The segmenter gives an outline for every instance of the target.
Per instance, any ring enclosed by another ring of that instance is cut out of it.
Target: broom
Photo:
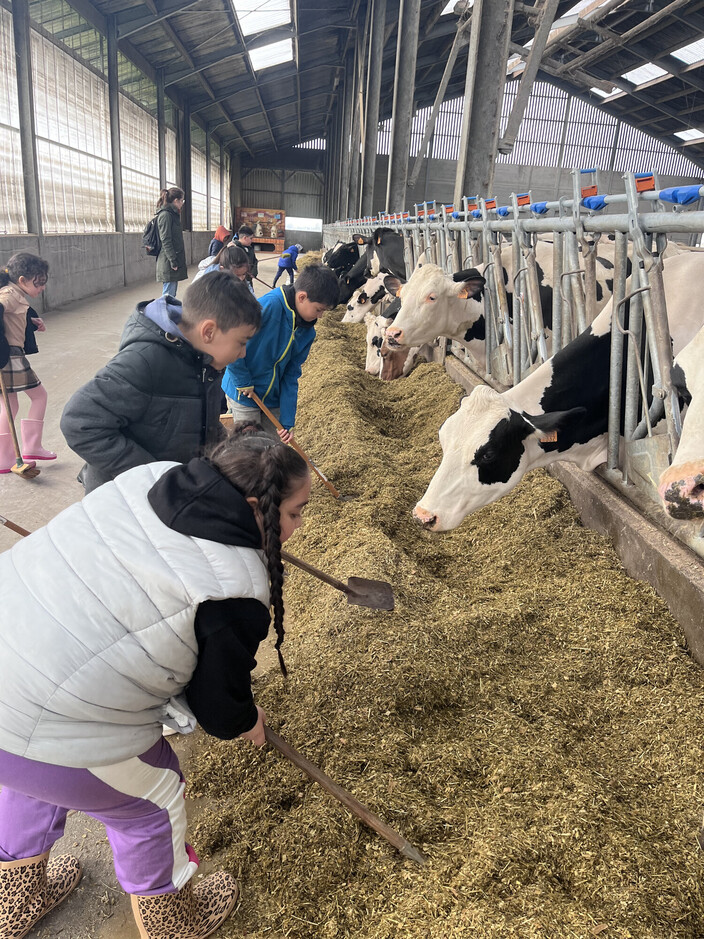
[[[10,468],[12,472],[27,480],[36,478],[40,473],[34,461],[24,462],[20,448],[8,395],[1,369],[0,372],[0,389],[3,399],[16,456],[16,463]]]

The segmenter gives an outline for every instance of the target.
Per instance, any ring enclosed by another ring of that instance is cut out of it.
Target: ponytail
[[[210,461],[218,470],[245,498],[257,498],[264,532],[264,548],[270,580],[270,592],[274,626],[277,635],[276,648],[282,673],[287,674],[280,648],[284,639],[283,567],[281,559],[280,505],[309,473],[307,465],[297,452],[265,433],[261,425],[253,421],[240,421],[235,424],[228,438],[213,449],[209,456]]]
[[[184,194],[183,190],[177,187],[172,187],[168,189],[165,188],[160,190],[159,200],[156,205],[156,210],[158,210],[165,205],[173,203],[176,199],[180,199],[184,198]]]

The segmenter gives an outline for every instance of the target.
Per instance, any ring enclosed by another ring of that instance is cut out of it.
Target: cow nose
[[[704,467],[698,466],[694,471],[685,464],[681,468],[672,467],[662,474],[658,490],[668,514],[673,518],[685,520],[697,519],[704,517]]]
[[[386,333],[386,337],[388,341],[401,345],[402,343],[403,330],[399,328],[393,327],[388,327]]]
[[[437,520],[437,516],[424,509],[420,505],[416,505],[412,514],[415,521],[426,529],[432,529]]]
[[[349,304],[347,306],[347,310],[350,311],[354,310],[353,309],[353,305]]]

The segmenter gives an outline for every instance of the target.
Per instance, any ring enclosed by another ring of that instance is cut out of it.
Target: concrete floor
[[[157,296],[161,287],[150,281],[139,285],[104,293],[45,314],[46,332],[38,335],[39,353],[32,357],[32,364],[49,393],[43,445],[59,454],[57,461],[37,463],[42,472],[35,480],[27,481],[13,474],[0,476],[0,515],[30,531],[42,526],[62,510],[82,498],[83,488],[75,478],[84,462],[69,449],[59,430],[59,422],[63,407],[69,397],[115,354],[124,324],[137,302]],[[103,826],[81,813],[70,813],[65,835],[53,850],[59,853],[69,852],[83,860],[83,880],[72,897],[43,921],[28,935],[43,939],[138,939],[138,932],[130,913],[129,902],[117,883],[112,864],[112,857]],[[170,737],[187,774],[189,743],[186,738]],[[276,261],[260,259],[259,276],[270,285],[275,274]],[[0,524],[0,551],[10,548],[20,537]],[[273,660],[268,649],[260,657],[260,669],[267,669]],[[28,398],[20,393],[20,417],[27,415]],[[255,281],[255,292],[259,296],[267,291],[267,286]],[[186,283],[179,284],[178,295],[182,298]],[[189,804],[189,814],[196,810]],[[205,863],[200,869],[208,873]]]

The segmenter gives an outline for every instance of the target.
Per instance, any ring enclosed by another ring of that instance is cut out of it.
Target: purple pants
[[[129,894],[154,895],[180,890],[195,872],[199,863],[192,848],[185,843],[186,819],[184,796],[185,784],[176,755],[166,740],[162,738],[142,755],[113,765],[81,769],[36,762],[0,750],[0,861],[12,861],[43,854],[63,835],[68,810],[81,811],[103,823],[112,849],[117,878],[124,890]]]

